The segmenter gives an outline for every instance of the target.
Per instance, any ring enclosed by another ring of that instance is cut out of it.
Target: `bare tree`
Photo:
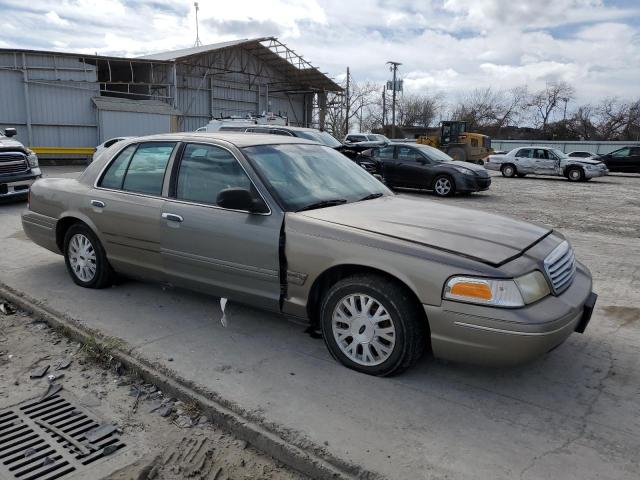
[[[374,83],[370,82],[359,84],[350,80],[349,96],[346,95],[346,79],[341,86],[345,88],[345,92],[340,95],[328,95],[325,127],[327,131],[337,138],[342,138],[353,128],[362,123],[364,128],[364,122],[361,122],[366,114],[377,101],[375,97],[380,87]]]
[[[534,112],[534,120],[541,129],[544,136],[547,132],[547,127],[552,118],[553,114],[563,106],[565,115],[568,102],[573,99],[575,92],[574,88],[566,82],[555,82],[553,83],[548,83],[545,88],[537,92],[530,96],[528,106],[532,108]]]
[[[431,126],[436,118],[442,105],[442,96],[439,94],[408,94],[401,97],[397,103],[396,107],[397,111],[398,125],[403,126],[422,127],[427,128]]]

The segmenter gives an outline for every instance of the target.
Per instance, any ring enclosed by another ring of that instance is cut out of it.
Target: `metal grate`
[[[60,478],[72,472],[80,472],[90,464],[124,447],[116,428],[105,428],[94,415],[76,406],[62,395],[55,395],[45,400],[33,400],[0,412],[0,478],[8,478],[22,480],[51,480]],[[99,436],[94,432],[103,432]]]
[[[28,165],[26,156],[22,153],[18,152],[4,153],[0,152],[0,174],[17,173],[24,172],[28,170]]]
[[[550,253],[544,261],[545,269],[553,288],[555,294],[559,294],[571,285],[576,273],[575,257],[572,249],[568,241],[564,241]]]

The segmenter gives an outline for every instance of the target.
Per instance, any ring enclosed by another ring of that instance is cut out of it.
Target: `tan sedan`
[[[397,373],[416,363],[427,347],[438,357],[458,361],[497,365],[514,364],[540,355],[559,345],[574,331],[584,332],[596,300],[589,271],[575,259],[570,245],[561,234],[547,228],[488,213],[397,196],[367,172],[333,149],[306,140],[269,135],[182,133],[120,141],[87,168],[78,179],[40,179],[32,187],[29,208],[23,215],[24,232],[36,243],[64,255],[67,268],[75,284],[95,289],[110,285],[116,273],[178,285],[305,319],[322,331],[328,349],[342,364],[367,374],[386,375]]]

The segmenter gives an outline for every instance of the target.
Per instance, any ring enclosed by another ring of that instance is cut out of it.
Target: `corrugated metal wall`
[[[117,136],[140,136],[147,135],[151,133],[163,133],[171,131],[171,115],[134,112],[99,110],[99,123],[101,127],[99,143]]]
[[[606,154],[628,145],[640,145],[640,142],[611,142],[589,141],[548,141],[526,140],[502,140],[492,139],[492,148],[495,150],[502,150],[509,151],[515,148],[533,145],[538,145],[556,148],[566,153],[573,151],[589,151],[598,154]]]
[[[244,116],[248,114],[260,114],[266,110],[288,116],[290,123],[294,125],[304,125],[306,120],[304,108],[305,104],[304,95],[287,95],[281,92],[275,92],[274,85],[285,83],[287,79],[283,74],[270,67],[261,64],[259,60],[241,48],[237,48],[215,52],[211,52],[189,59],[189,65],[179,64],[177,68],[177,82],[178,86],[177,107],[184,114],[180,127],[182,131],[192,131],[207,124],[212,117],[231,116]],[[235,73],[222,73],[231,69]],[[255,76],[261,72],[262,78]]]
[[[18,139],[26,145],[40,147],[44,146],[71,147],[95,146],[98,138],[95,110],[90,99],[99,94],[99,87],[94,67],[79,61],[79,57],[62,57],[58,56],[14,53],[0,53],[0,123],[1,127],[12,126],[18,128]],[[31,125],[31,133],[29,136],[28,119]]]

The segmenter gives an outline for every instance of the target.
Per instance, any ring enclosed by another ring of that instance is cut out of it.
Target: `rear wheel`
[[[321,324],[326,345],[333,357],[349,368],[371,375],[385,376],[399,373],[416,363],[422,355],[426,346],[427,332],[426,323],[406,289],[383,277],[371,274],[352,275],[339,281],[328,290],[321,304]]]
[[[64,240],[64,254],[66,267],[76,285],[88,288],[105,288],[112,284],[115,276],[114,272],[107,259],[105,251],[97,237],[90,228],[83,224],[77,222],[67,230]]]
[[[501,167],[501,172],[504,177],[510,178],[514,177],[517,173],[517,170],[515,166],[511,164],[506,164]]]
[[[571,167],[567,172],[567,177],[569,181],[576,182],[584,181],[585,175],[583,170],[579,167]]]
[[[440,175],[434,179],[432,189],[436,195],[442,197],[446,197],[454,195],[455,191],[455,184],[452,178],[447,175]]]

